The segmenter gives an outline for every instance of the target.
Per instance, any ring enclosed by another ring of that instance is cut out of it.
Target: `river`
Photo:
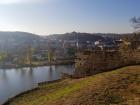
[[[11,69],[0,69],[0,104],[1,104],[7,101],[8,99],[13,97],[25,91],[30,90],[38,86],[38,83],[42,82],[49,81],[57,80],[62,78],[62,73],[73,74],[74,70],[74,66],[72,65],[60,65],[58,66],[48,66],[32,68],[33,69],[29,68]]]

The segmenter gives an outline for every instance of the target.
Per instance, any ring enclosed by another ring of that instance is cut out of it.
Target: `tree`
[[[32,65],[32,55],[34,51],[34,48],[31,47],[31,45],[28,45],[27,52],[27,63],[28,61],[29,65]]]
[[[139,47],[140,37],[140,17],[135,17],[131,18],[131,21],[132,25],[136,32],[134,33],[131,39],[132,39],[131,42],[132,47],[135,48]]]
[[[5,61],[7,57],[6,53],[0,53],[0,63],[4,62]]]
[[[130,18],[132,19],[130,20],[132,24],[132,25],[134,28],[135,29],[137,30],[135,31],[140,31],[140,17],[132,17],[134,18]]]
[[[53,60],[53,52],[50,48],[48,51],[48,61],[50,65],[51,65],[51,64]]]
[[[75,54],[75,49],[73,48],[69,48],[67,52],[69,56],[74,56]]]
[[[52,44],[49,40],[47,44],[48,44],[47,48],[48,46],[47,50],[48,48],[48,61],[51,66],[54,56],[54,53],[55,51],[53,47],[52,48]]]

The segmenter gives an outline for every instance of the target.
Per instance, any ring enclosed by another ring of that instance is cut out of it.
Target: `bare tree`
[[[132,24],[132,25],[134,28],[135,29],[137,30],[135,31],[140,31],[140,17],[132,17],[134,18],[130,18],[132,19],[130,20]]]
[[[34,50],[31,45],[28,45],[27,49],[26,56],[27,59],[26,59],[30,66],[32,65],[32,55],[34,51]]]

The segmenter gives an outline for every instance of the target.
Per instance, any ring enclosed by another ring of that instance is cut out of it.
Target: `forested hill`
[[[31,40],[30,41],[32,40],[36,40],[40,39],[40,36],[39,36],[35,34],[24,32],[0,32],[0,40],[4,40],[2,41],[6,40],[5,41],[7,40],[12,41],[10,40],[15,41],[13,40],[18,41],[22,41],[25,40],[23,41],[27,40]]]
[[[110,40],[119,39],[125,36],[120,34],[115,34],[107,33],[109,34],[99,33],[92,33],[94,34],[88,33],[83,33],[71,32],[73,33],[60,34],[56,34],[48,36],[46,37],[48,38],[56,40],[72,40],[85,41],[89,41],[93,42],[99,40],[108,40],[109,41]]]
[[[51,40],[56,42],[60,40],[70,41],[74,41],[78,40],[78,42],[84,42],[88,41],[93,42],[101,40],[101,41],[112,42],[112,41],[123,37],[123,35],[117,34],[103,34],[99,33],[95,34],[97,33],[92,34],[88,33],[81,33],[75,32],[63,34],[59,34],[51,35],[41,36],[34,34],[26,32],[0,32],[0,51],[3,50],[7,50],[12,51],[13,49],[13,51],[17,49],[18,48],[24,48],[24,47],[29,45],[29,44],[33,46],[31,47],[38,47],[42,48],[42,46],[46,46],[47,42],[47,40],[51,39]]]
[[[75,32],[63,34],[62,34],[46,35],[46,37],[42,37],[38,35],[26,32],[0,32],[0,42],[8,41],[12,41],[16,42],[15,41],[18,43],[19,42],[26,42],[30,41],[29,42],[42,40],[44,39],[48,39],[63,40],[72,40],[87,41],[91,41],[93,42],[99,40],[103,40],[107,38],[110,39],[117,39],[123,37],[123,35],[117,34],[108,34],[96,33],[92,34],[88,33],[79,33]]]

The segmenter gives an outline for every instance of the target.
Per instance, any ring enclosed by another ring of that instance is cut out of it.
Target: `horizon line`
[[[66,34],[75,32],[76,33],[81,33],[94,34],[119,34],[117,35],[122,34],[122,35],[125,34],[129,34],[134,33],[136,32],[131,32],[127,33],[129,32],[125,33],[121,33],[109,32],[92,32],[94,33],[88,32],[82,32],[74,31],[62,33],[58,33],[48,34],[44,35],[46,34],[40,34],[32,32],[22,31],[0,31],[1,32],[16,32],[27,33],[36,35],[40,36],[44,36],[55,35]]]

